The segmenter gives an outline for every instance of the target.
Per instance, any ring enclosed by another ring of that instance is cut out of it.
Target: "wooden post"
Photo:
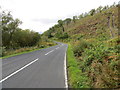
[[[110,31],[111,37],[112,39],[114,36],[112,30],[110,23],[110,17],[111,13],[109,13],[108,20],[108,27]]]

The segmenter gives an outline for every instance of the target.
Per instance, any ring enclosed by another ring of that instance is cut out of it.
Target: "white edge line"
[[[24,66],[18,70],[14,72],[6,77],[4,79],[0,80],[0,84],[1,83],[6,80],[12,76],[16,74],[30,65],[37,61],[38,61],[39,58],[36,59],[28,64]]]
[[[65,51],[64,63],[64,68],[65,80],[65,88],[68,88],[68,84],[67,73],[67,68],[66,64],[67,66],[66,59],[66,53]]]

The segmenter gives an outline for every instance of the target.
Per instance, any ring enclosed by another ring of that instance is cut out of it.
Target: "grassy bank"
[[[50,43],[52,42],[47,43],[49,42],[45,43],[47,42],[41,42],[43,43],[39,46],[30,47],[18,48],[20,49],[6,50],[1,48],[2,56],[3,57],[0,57],[1,58],[3,59],[6,58],[14,56],[23,54],[28,53],[39,50],[50,47],[51,46],[57,45],[54,43]]]
[[[78,63],[75,57],[74,56],[73,49],[72,51],[72,46],[69,44],[67,52],[67,53],[68,67],[67,65],[68,69],[68,79],[69,87],[72,88],[89,88],[89,82],[87,77],[82,73],[81,74],[81,69],[79,68]]]
[[[86,73],[86,74],[90,81],[90,84],[91,88],[119,88],[119,81],[120,79],[118,78],[120,74],[119,69],[119,65],[120,55],[119,51],[120,47],[120,40],[119,38],[116,38],[105,41],[100,41],[96,39],[87,40],[83,39],[79,40],[75,42],[72,42],[73,50],[74,54],[78,61],[80,69],[79,67],[79,69],[83,71],[80,73]]]
[[[12,57],[12,56],[17,56],[17,55],[25,54],[25,53],[29,53],[34,51],[36,51],[41,49],[44,49],[44,48],[37,48],[37,49],[26,49],[24,48],[24,50],[23,51],[21,51],[22,49],[21,50],[20,49],[19,50],[16,50],[12,52],[13,51],[9,52],[10,54],[4,56],[0,58],[4,59],[9,57]],[[45,47],[46,49],[47,47]],[[20,51],[19,50],[20,50]],[[17,52],[18,51],[18,52]]]

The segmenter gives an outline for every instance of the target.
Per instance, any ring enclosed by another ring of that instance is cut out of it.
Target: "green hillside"
[[[97,37],[103,35],[101,36],[105,36],[108,40],[111,36],[111,33],[114,37],[117,36],[118,29],[116,28],[118,28],[117,23],[118,25],[118,7],[115,5],[113,5],[109,7],[108,6],[102,7],[100,5],[100,7],[96,9],[92,9],[90,12],[83,14],[82,14],[78,16],[73,16],[72,20],[71,18],[67,18],[64,20],[58,20],[58,24],[54,25],[54,26],[44,33],[44,35],[48,36],[48,38],[55,37],[59,39],[61,38],[59,37],[63,37],[59,35],[61,34],[65,34],[65,33],[69,34],[70,38],[74,39],[80,36],[81,35],[85,37],[86,39],[91,38],[93,38],[97,36]],[[111,28],[111,32],[110,30]]]
[[[120,74],[119,69],[120,51],[119,52],[120,46],[120,41],[118,33],[118,9],[118,5],[113,4],[112,6],[105,6],[103,7],[101,6],[96,9],[92,9],[90,12],[82,14],[78,16],[73,16],[73,18],[67,18],[64,20],[58,20],[58,24],[55,25],[45,32],[41,37],[45,37],[49,39],[56,40],[64,42],[69,43],[68,60],[68,79],[70,87],[75,88],[120,88],[120,79],[118,78]],[[71,60],[72,56],[72,53],[75,58]],[[73,72],[70,70],[74,70]]]

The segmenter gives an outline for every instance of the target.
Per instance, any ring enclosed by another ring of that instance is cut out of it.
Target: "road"
[[[67,49],[67,45],[66,44],[58,43],[58,45],[54,46],[44,49],[36,51],[29,53],[24,54],[12,57],[5,59],[2,60],[2,80],[0,80],[0,83],[2,83],[2,88],[65,88],[66,86],[66,82],[65,60],[65,54]]]

